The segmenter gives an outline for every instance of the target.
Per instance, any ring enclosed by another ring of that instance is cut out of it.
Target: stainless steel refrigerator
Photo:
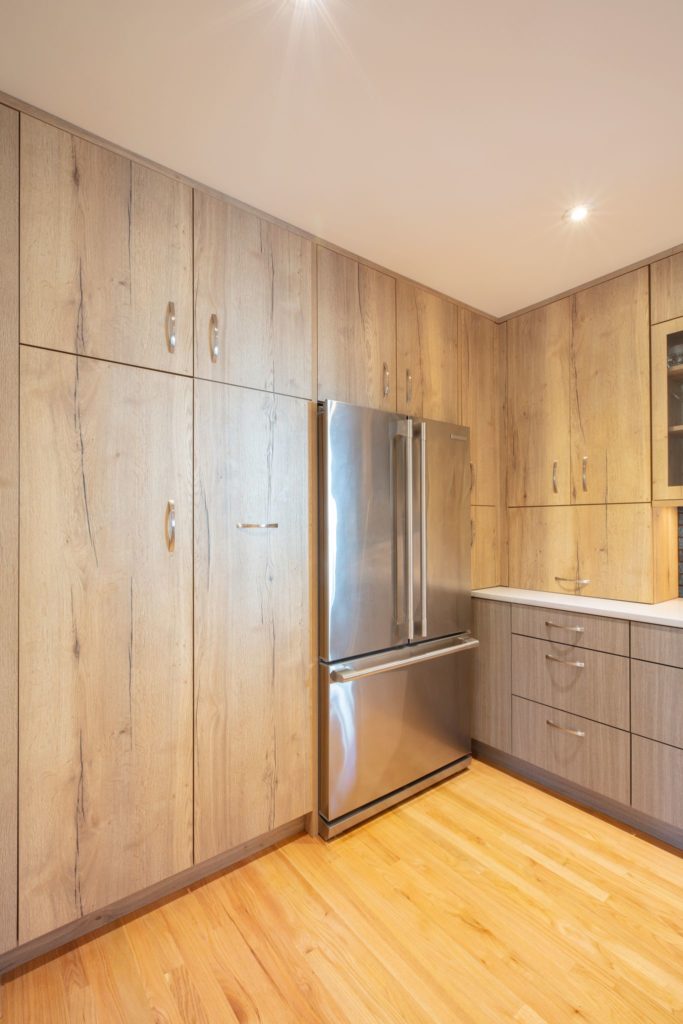
[[[470,593],[469,430],[465,427],[327,401],[319,406],[320,554],[320,728],[319,732],[321,832],[327,839],[408,795],[466,767],[470,760],[470,709],[471,657],[478,642],[470,633],[471,597]]]

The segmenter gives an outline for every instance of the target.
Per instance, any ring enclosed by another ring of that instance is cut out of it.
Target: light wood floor
[[[679,856],[477,761],[471,770],[329,844],[303,836],[84,941],[5,979],[2,1024],[109,1022],[320,1024],[329,1022],[439,1024],[598,1022],[604,1024],[683,1021],[683,861]]]

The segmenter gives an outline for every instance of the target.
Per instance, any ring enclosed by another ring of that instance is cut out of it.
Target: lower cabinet
[[[635,809],[683,830],[683,787],[680,782],[683,777],[683,750],[635,735],[632,738],[632,804]]]
[[[315,408],[305,401],[204,381],[195,381],[195,858],[198,863],[312,811],[312,691],[314,662],[312,544],[312,503],[309,488]]]
[[[21,349],[20,500],[19,943],[26,942],[191,866],[192,852],[192,382],[183,377],[40,349]]]
[[[510,605],[490,600],[472,599],[472,634],[481,642],[474,659],[472,710],[472,735],[474,739],[496,749],[511,753],[511,660]]]

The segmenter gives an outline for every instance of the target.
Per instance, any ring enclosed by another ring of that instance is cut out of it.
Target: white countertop
[[[503,587],[494,587],[473,591],[472,596],[483,599],[563,610],[683,628],[683,599],[675,599],[657,604],[646,604],[527,590]]]

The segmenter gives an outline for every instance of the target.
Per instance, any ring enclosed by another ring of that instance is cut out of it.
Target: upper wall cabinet
[[[570,354],[571,394],[571,498],[578,504],[645,502],[651,500],[650,441],[650,368],[648,270],[643,268],[577,293],[573,298],[573,321]]]
[[[197,377],[310,399],[315,397],[315,376],[312,333],[312,243],[303,236],[257,216],[227,201],[195,191],[195,321],[196,325],[195,370]]]
[[[651,306],[651,323],[655,324],[683,316],[683,252],[650,264]]]
[[[683,316],[673,320],[653,325],[651,329],[652,428],[653,497],[656,501],[679,505],[683,505]]]
[[[454,423],[460,419],[458,349],[458,308],[454,303],[399,278],[396,286],[397,340],[398,412]]]
[[[377,409],[396,411],[396,282],[394,278],[322,246],[317,246],[318,294],[318,398],[336,400]]]
[[[569,391],[570,387],[569,362],[571,327],[571,300],[567,297],[512,319],[507,324],[508,408],[508,505],[513,506],[563,505],[569,503],[570,487]]]
[[[26,344],[192,375],[192,195],[190,187],[119,155],[28,116],[21,115],[21,262],[20,289],[21,341]]]
[[[471,498],[472,504],[482,506],[496,506],[500,500],[502,422],[504,407],[504,371],[499,334],[500,328],[487,318],[464,308],[460,308],[458,334],[462,365],[462,398],[461,421],[470,427],[470,455],[472,467],[472,481]]]

